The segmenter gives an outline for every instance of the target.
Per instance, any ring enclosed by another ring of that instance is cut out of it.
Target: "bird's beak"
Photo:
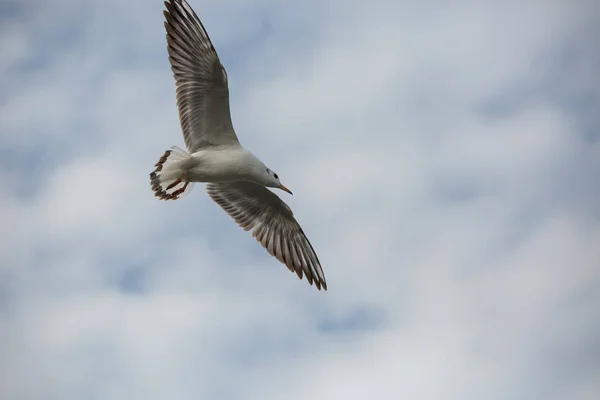
[[[294,194],[287,188],[283,185],[280,184],[279,188],[284,191],[292,195]]]

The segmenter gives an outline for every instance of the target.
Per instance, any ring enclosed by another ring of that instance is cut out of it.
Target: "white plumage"
[[[312,246],[287,205],[266,187],[278,188],[291,193],[280,181],[278,175],[271,170],[258,158],[240,145],[231,121],[227,76],[207,33],[194,11],[185,0],[167,0],[164,15],[169,57],[176,84],[176,95],[182,131],[188,152],[175,146],[166,151],[156,164],[155,169],[150,175],[151,186],[158,199],[175,200],[188,193],[195,182],[206,182],[208,195],[245,230],[252,230],[254,238],[270,253],[301,278],[305,276],[309,283],[326,290],[327,286],[319,260]]]

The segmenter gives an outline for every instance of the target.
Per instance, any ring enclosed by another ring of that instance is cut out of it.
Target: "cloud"
[[[167,146],[182,145],[172,79],[166,56],[160,3],[93,1],[84,6],[60,0],[7,5],[0,29],[2,92],[0,96],[0,219],[0,342],[1,398],[209,398],[363,398],[367,396],[425,399],[592,399],[598,391],[600,261],[598,105],[600,57],[589,41],[598,26],[598,8],[592,1],[510,2],[462,2],[447,6],[428,2],[306,2],[297,4],[193,1],[230,75],[233,120],[241,141],[280,175],[296,196],[284,196],[320,255],[330,290],[320,293],[288,272],[209,200],[200,183],[185,200],[169,203],[155,201],[148,187],[148,172]]]

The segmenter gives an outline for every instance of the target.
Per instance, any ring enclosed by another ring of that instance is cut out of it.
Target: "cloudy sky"
[[[278,173],[295,195],[279,194],[294,210],[322,261],[330,291],[318,292],[271,257],[207,197],[201,183],[183,200],[161,203],[151,195],[148,176],[159,156],[171,145],[183,146],[164,34],[161,0],[0,0],[0,392],[1,399],[210,399],[418,399],[592,400],[600,393],[600,26],[600,7],[594,0],[456,1],[327,0],[285,1],[190,0],[210,34],[229,75],[233,120],[241,141]]]

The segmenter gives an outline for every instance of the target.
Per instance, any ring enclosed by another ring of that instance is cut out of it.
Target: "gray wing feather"
[[[164,2],[167,9],[164,13],[169,59],[176,83],[176,95],[180,121],[185,142],[189,151],[194,152],[203,147],[235,145],[239,143],[231,121],[227,75],[205,29],[196,14],[185,0],[169,0]]]
[[[317,255],[302,229],[294,217],[290,208],[276,195],[265,187],[249,182],[238,181],[225,183],[207,183],[207,191],[210,197],[246,231],[253,230],[253,235],[260,244],[272,255],[287,266],[289,270],[296,273],[301,280],[304,275],[311,285],[314,283],[317,288],[327,290],[327,284]]]

